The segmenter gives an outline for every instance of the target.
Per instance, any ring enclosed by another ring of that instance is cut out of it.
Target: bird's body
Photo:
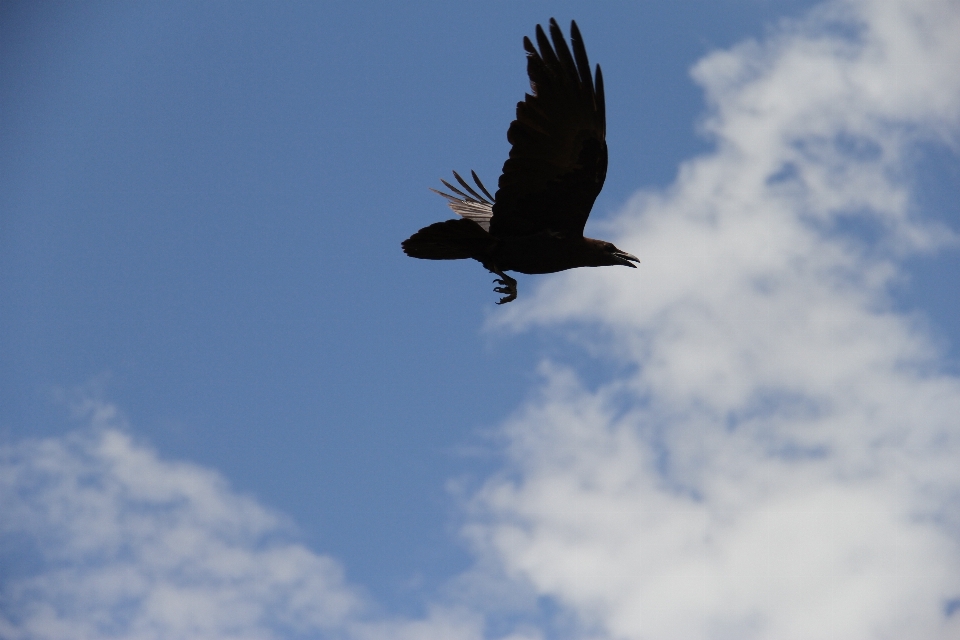
[[[542,274],[553,273],[584,266],[605,266],[619,263],[606,261],[601,259],[604,254],[603,241],[580,237],[569,238],[553,234],[547,232],[519,237],[509,237],[498,241],[488,262],[506,271],[514,271],[525,274]]]
[[[528,274],[553,273],[576,267],[621,265],[633,267],[637,259],[606,241],[583,237],[583,229],[595,200],[603,185],[607,168],[603,83],[599,65],[594,80],[576,22],[571,24],[572,55],[555,20],[550,19],[551,42],[538,24],[536,33],[539,51],[524,37],[532,92],[517,106],[517,116],[507,132],[512,151],[504,165],[496,196],[491,196],[474,172],[472,176],[482,195],[454,172],[462,190],[442,180],[455,195],[439,192],[461,218],[441,222],[425,227],[402,243],[403,251],[413,257],[439,260],[472,258],[500,277],[496,291],[505,294],[500,304],[516,299],[516,281],[503,272],[512,271]]]

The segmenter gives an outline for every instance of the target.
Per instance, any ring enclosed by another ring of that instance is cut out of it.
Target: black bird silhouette
[[[412,257],[437,260],[473,258],[499,277],[495,291],[504,295],[497,304],[509,303],[517,297],[516,280],[503,273],[508,270],[528,274],[552,273],[578,267],[620,265],[632,267],[637,258],[604,241],[583,237],[583,230],[595,200],[603,185],[607,168],[603,80],[599,64],[594,81],[577,23],[571,22],[572,55],[554,18],[548,23],[553,45],[539,24],[535,29],[539,52],[527,36],[524,40],[531,91],[517,106],[517,118],[511,124],[506,135],[512,147],[500,177],[496,196],[491,196],[474,172],[470,172],[482,196],[454,171],[453,175],[463,190],[440,180],[455,196],[435,190],[460,217],[424,227],[401,244],[405,253]]]

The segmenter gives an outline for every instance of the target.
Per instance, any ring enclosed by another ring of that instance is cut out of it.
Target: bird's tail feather
[[[494,239],[480,225],[466,218],[461,218],[436,223],[423,228],[402,243],[402,249],[409,256],[417,258],[437,260],[447,260],[473,258],[479,258]]]

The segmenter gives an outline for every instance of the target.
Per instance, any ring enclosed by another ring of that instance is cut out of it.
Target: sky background
[[[952,1],[726,2],[335,3],[0,4],[0,563],[0,638],[90,637],[611,638],[859,638],[960,636],[960,310],[956,294],[960,249],[960,5]],[[640,269],[591,269],[553,276],[519,276],[520,300],[497,308],[490,276],[475,262],[414,261],[398,245],[418,228],[451,215],[432,188],[452,170],[476,170],[492,190],[509,148],[504,134],[527,85],[521,39],[550,18],[578,21],[592,62],[604,68],[611,169],[586,231],[641,257]]]

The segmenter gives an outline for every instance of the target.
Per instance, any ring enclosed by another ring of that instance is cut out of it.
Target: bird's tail
[[[436,223],[423,228],[402,243],[402,249],[409,256],[417,258],[437,260],[447,260],[473,258],[479,259],[493,241],[493,237],[478,224],[466,218],[461,218]]]

